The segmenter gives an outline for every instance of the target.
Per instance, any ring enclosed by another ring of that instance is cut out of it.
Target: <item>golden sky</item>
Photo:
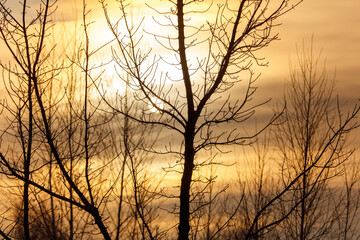
[[[279,34],[281,40],[273,42],[268,48],[260,52],[260,57],[265,57],[269,64],[267,68],[261,68],[256,70],[262,74],[258,82],[259,92],[255,97],[261,100],[273,98],[275,102],[283,97],[283,87],[289,75],[289,61],[296,63],[296,45],[301,46],[303,40],[309,45],[313,35],[314,37],[314,44],[317,51],[322,50],[322,56],[326,58],[327,66],[330,75],[336,71],[336,77],[337,83],[336,92],[342,100],[352,104],[356,103],[359,98],[360,82],[360,0],[305,0],[295,9],[288,13],[278,21],[283,24],[275,29]],[[74,25],[74,12],[78,12],[82,10],[82,0],[58,0],[57,20],[64,20],[70,25]],[[102,38],[106,37],[106,26],[101,25],[103,20],[103,13],[100,5],[97,0],[87,0],[86,2],[92,10],[91,17],[97,22],[91,31]],[[134,0],[134,12],[138,11],[140,13],[147,14],[152,11],[148,9],[136,9],[144,2],[139,0]],[[12,8],[14,12],[20,12],[18,1],[13,0],[9,0],[8,3]],[[7,51],[2,49],[0,57],[1,62],[9,58]],[[30,1],[32,7],[38,6],[40,0]],[[261,119],[262,113],[258,111],[257,116]],[[115,0],[108,0],[108,2],[115,2]],[[159,4],[159,0],[156,0],[156,4]]]
[[[354,0],[304,0],[297,8],[281,18],[280,21],[283,25],[276,29],[280,34],[281,41],[273,42],[264,54],[270,64],[268,69],[262,69],[263,78],[261,81],[269,84],[275,81],[283,82],[288,73],[288,66],[289,58],[294,60],[296,52],[296,44],[301,45],[302,40],[309,42],[313,34],[314,36],[316,49],[322,49],[324,58],[326,56],[328,69],[332,70],[336,68],[336,77],[339,82],[338,89],[342,91],[352,91],[360,86],[360,1]],[[74,15],[74,11],[81,11],[82,4],[82,0],[59,0],[58,5],[57,16],[66,21],[72,21]],[[86,2],[92,10],[92,15],[97,17],[102,15],[101,7],[97,0],[87,0]],[[18,1],[6,1],[14,12],[20,12]],[[147,2],[159,6],[166,4],[166,0],[147,1]],[[141,1],[133,0],[134,9],[145,4]],[[40,0],[30,0],[29,3],[32,7],[38,6]],[[141,12],[148,13],[148,10],[141,10]],[[116,1],[108,0],[109,4]],[[2,54],[4,57],[4,50]]]
[[[260,57],[265,57],[269,63],[269,68],[261,68],[258,70],[262,75],[258,82],[260,92],[262,97],[267,98],[281,98],[282,94],[282,88],[289,74],[289,61],[296,63],[296,44],[301,46],[303,40],[309,45],[312,35],[314,36],[314,44],[317,51],[322,50],[322,56],[326,58],[327,66],[330,76],[336,69],[337,91],[341,98],[353,103],[358,99],[360,86],[360,1],[356,0],[344,0],[340,1],[332,0],[305,0],[294,10],[282,17],[279,21],[283,24],[274,30],[279,32],[281,40],[273,42],[269,47],[260,53]],[[57,18],[65,21],[71,25],[74,19],[74,12],[78,12],[82,10],[82,0],[58,0]],[[87,0],[86,2],[91,10],[91,16],[97,23],[92,31],[103,37],[106,26],[98,28],[103,20],[103,13],[100,5],[97,0]],[[133,0],[134,8],[134,13],[147,15],[149,12],[155,13],[147,9],[141,9],[138,11],[139,6],[144,6],[144,1]],[[12,8],[13,12],[18,12],[20,15],[21,9],[18,1],[8,1],[7,4]],[[168,4],[166,0],[146,1],[158,7]],[[40,0],[30,0],[29,3],[33,8],[39,5]],[[0,60],[8,60],[8,56],[6,52],[2,51]],[[109,4],[117,2],[113,0],[108,0]],[[274,96],[274,90],[278,92],[277,96]]]
[[[282,18],[282,25],[278,28],[281,40],[273,43],[269,48],[267,57],[270,62],[270,66],[268,70],[264,70],[264,79],[267,75],[275,81],[275,79],[282,81],[287,78],[288,68],[288,59],[290,58],[292,62],[296,63],[296,44],[301,45],[303,40],[309,45],[312,35],[314,35],[314,42],[315,48],[318,53],[322,49],[322,56],[326,58],[327,68],[330,74],[336,70],[337,89],[342,98],[352,98],[352,102],[359,98],[360,81],[360,1],[348,0],[339,1],[333,0],[318,0],[314,1],[306,0],[294,10]]]

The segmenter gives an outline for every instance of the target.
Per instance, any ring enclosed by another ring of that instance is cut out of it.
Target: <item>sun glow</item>
[[[163,101],[162,101],[159,99],[154,97],[150,99],[152,100],[151,101],[148,106],[150,111],[150,112],[155,113],[160,113],[163,108],[164,110],[164,105]]]
[[[119,78],[117,72],[116,67],[114,64],[110,64],[104,68],[104,73],[105,79],[107,79],[109,87],[109,91],[113,93],[120,94],[124,92],[126,83],[121,79]]]

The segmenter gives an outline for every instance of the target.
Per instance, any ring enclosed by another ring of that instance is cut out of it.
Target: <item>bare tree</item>
[[[0,155],[1,173],[19,183],[24,183],[23,199],[22,203],[24,211],[17,211],[16,218],[21,217],[22,228],[18,235],[26,239],[35,238],[50,238],[54,239],[68,237],[72,239],[101,233],[104,239],[110,239],[113,234],[118,239],[133,234],[133,238],[146,238],[147,234],[153,239],[158,237],[161,233],[153,222],[157,215],[152,204],[157,192],[155,183],[161,180],[151,181],[143,164],[148,157],[142,152],[146,144],[142,128],[132,130],[127,118],[119,118],[100,110],[102,99],[94,94],[104,71],[94,71],[105,66],[102,62],[98,64],[92,59],[106,44],[99,47],[93,47],[89,36],[90,22],[88,16],[90,11],[83,1],[81,37],[75,35],[66,47],[61,46],[59,54],[58,45],[51,41],[50,37],[54,32],[51,22],[51,15],[55,7],[55,2],[42,2],[35,18],[26,20],[31,9],[27,1],[23,1],[22,22],[18,22],[15,15],[1,2],[2,24],[0,28],[3,40],[12,54],[14,65],[1,65],[9,74],[7,91],[13,103],[3,105],[10,114],[8,127],[1,134],[11,141],[18,141],[23,151],[19,154],[10,141],[2,146]],[[114,209],[118,209],[117,223],[109,225]],[[19,165],[18,154],[24,155],[24,169]],[[134,227],[134,233],[126,233],[125,223]],[[114,121],[123,121],[122,130],[115,128]],[[115,151],[110,145],[120,145],[121,151]],[[29,206],[30,194],[36,204]],[[116,166],[119,162],[123,165],[119,170]],[[114,193],[119,190],[121,192],[119,197]],[[24,119],[24,114],[28,116],[29,121]],[[118,206],[114,205],[114,201],[119,201]],[[68,226],[68,233],[63,226]],[[67,216],[70,220],[64,223]]]
[[[334,81],[330,80],[325,69],[320,70],[320,57],[315,57],[313,51],[313,43],[308,50],[304,48],[302,53],[298,53],[299,66],[291,71],[291,78],[285,96],[287,103],[287,108],[281,118],[285,122],[275,127],[274,134],[281,160],[282,174],[282,180],[285,186],[300,173],[304,173],[296,184],[292,188],[286,199],[285,208],[294,208],[294,213],[284,221],[287,238],[308,239],[321,239],[331,232],[332,225],[337,217],[336,209],[340,199],[331,198],[332,194],[328,182],[342,173],[342,166],[354,150],[346,151],[346,136],[356,125],[351,125],[346,131],[337,133],[335,129],[343,124],[342,115],[339,104],[333,96]],[[339,136],[332,143],[328,140],[333,138],[335,133]],[[307,171],[310,166],[314,166]]]
[[[178,168],[181,173],[181,177],[179,217],[179,239],[189,239],[191,207],[191,189],[193,170],[212,162],[200,163],[196,161],[196,156],[200,151],[232,144],[238,145],[249,144],[262,130],[249,134],[239,130],[226,128],[232,124],[241,124],[253,116],[257,106],[262,104],[250,103],[257,88],[253,86],[256,77],[251,69],[253,62],[261,65],[261,59],[255,56],[256,51],[265,47],[278,36],[272,32],[276,20],[300,2],[284,0],[279,2],[242,0],[236,3],[229,2],[218,4],[215,10],[214,19],[208,20],[204,17],[204,22],[198,25],[192,23],[191,16],[203,16],[214,9],[208,6],[201,5],[202,1],[169,1],[169,11],[163,12],[153,8],[154,13],[164,16],[162,20],[154,19],[170,34],[163,34],[156,32],[149,32],[164,49],[174,55],[174,59],[166,59],[160,55],[152,57],[151,50],[143,49],[141,27],[133,23],[127,14],[125,1],[119,1],[121,17],[116,20],[112,20],[108,11],[105,0],[102,3],[109,27],[116,39],[117,49],[113,49],[114,60],[122,71],[126,72],[124,82],[129,75],[130,79],[129,85],[134,91],[134,98],[143,105],[142,112],[136,115],[129,115],[121,107],[109,104],[114,111],[126,115],[131,119],[140,123],[158,126],[173,131],[181,140],[174,145],[169,146],[166,152],[177,155],[179,160],[172,168]],[[241,97],[234,97],[230,92],[238,86],[242,86]],[[174,70],[158,72],[161,65]],[[239,82],[245,78],[247,82],[244,87]],[[199,47],[206,54],[196,54]],[[206,10],[194,10],[200,7]],[[179,72],[178,76],[173,72]]]
[[[283,115],[275,114],[259,129],[252,130],[248,127],[258,107],[268,102],[254,101],[256,90],[254,83],[258,78],[252,70],[253,63],[262,66],[267,64],[255,53],[278,38],[272,32],[278,18],[302,2],[287,0],[274,2],[270,0],[229,2],[212,5],[199,0],[169,2],[169,12],[150,7],[157,16],[152,20],[168,32],[142,30],[144,19],[140,18],[139,25],[133,22],[125,1],[118,1],[120,8],[120,18],[114,20],[105,0],[101,1],[107,23],[114,39],[100,46],[93,45],[90,32],[89,10],[83,0],[81,35],[66,55],[55,63],[50,58],[56,56],[57,45],[49,42],[52,26],[50,19],[56,2],[43,0],[34,18],[28,19],[30,9],[26,0],[22,1],[21,21],[0,1],[1,22],[0,29],[1,38],[12,55],[14,63],[2,66],[9,75],[6,81],[10,103],[1,103],[7,111],[8,127],[1,131],[1,138],[11,140],[0,146],[0,160],[1,174],[21,185],[22,207],[20,236],[27,239],[43,237],[76,239],[100,234],[105,239],[157,239],[173,237],[174,223],[163,227],[158,224],[159,214],[155,205],[167,197],[178,199],[171,211],[177,218],[177,239],[218,239],[231,236],[233,230],[240,227],[235,238],[259,239],[278,227],[284,226],[302,211],[300,239],[305,239],[306,217],[311,207],[320,204],[318,196],[327,187],[326,181],[342,173],[338,171],[351,153],[344,151],[344,137],[357,126],[354,119],[359,112],[359,106],[346,116],[342,115],[339,104],[331,116],[331,96],[323,92],[313,95],[318,85],[301,84],[293,80],[293,103],[303,104],[305,115],[300,111],[294,118],[288,107]],[[265,182],[266,174],[264,162],[265,156],[258,156],[254,183],[256,193],[241,185],[240,194],[235,196],[224,194],[228,187],[216,187],[215,165],[227,166],[228,162],[216,160],[216,152],[227,152],[227,146],[251,145],[263,131],[278,119],[285,123],[278,126],[277,145],[289,152],[287,141],[305,140],[304,158],[284,158],[282,175],[283,186],[275,191],[267,191]],[[160,188],[158,178],[149,175],[148,166],[154,156],[170,157],[166,171],[180,174],[179,194],[174,195]],[[106,86],[104,70],[108,65],[97,60],[98,53],[110,46],[117,73],[117,80],[124,82],[124,91],[114,94]],[[144,46],[144,34],[152,37],[169,55],[155,54]],[[231,209],[221,208],[219,202],[235,198]],[[157,140],[155,132],[165,135],[165,147]],[[324,124],[319,134],[311,135],[324,117]],[[308,115],[305,129],[295,123]],[[311,102],[301,102],[308,93],[311,88]],[[6,239],[15,234],[10,231],[0,232]],[[352,192],[351,184],[347,187],[349,200]],[[350,222],[340,227],[348,232]],[[353,214],[349,209],[346,219],[350,221]],[[325,79],[318,86],[325,89]],[[201,17],[202,24],[192,19]],[[308,68],[304,64],[303,73],[313,68]],[[325,111],[320,116],[312,112]],[[312,105],[321,107],[310,111]],[[200,158],[209,152],[211,157]],[[292,138],[286,138],[292,130]],[[239,219],[247,224],[239,224]],[[285,132],[290,125],[291,131]]]
[[[268,130],[266,134],[262,136],[262,138],[252,145],[250,151],[248,148],[243,155],[246,156],[247,161],[247,165],[241,169],[246,172],[239,175],[239,181],[244,189],[244,195],[238,215],[239,219],[236,223],[240,225],[236,230],[240,236],[245,237],[249,229],[253,223],[253,218],[275,195],[279,188],[276,177],[276,169],[273,168],[274,163],[274,150],[272,144],[270,130]],[[262,239],[266,231],[262,228],[273,221],[277,211],[276,206],[270,206],[264,213],[262,218],[254,224],[254,234],[253,239]],[[266,237],[271,237],[272,235],[267,234]]]
[[[25,239],[30,239],[28,209],[29,185],[59,199],[76,205],[90,214],[106,240],[111,238],[103,222],[93,196],[96,188],[90,188],[90,176],[96,174],[104,168],[99,168],[89,173],[89,158],[88,150],[94,146],[89,146],[88,135],[89,125],[85,126],[85,168],[85,176],[88,192],[84,193],[81,186],[73,181],[68,172],[65,161],[66,157],[65,152],[61,152],[62,141],[58,136],[61,131],[52,129],[55,119],[52,109],[56,106],[47,106],[47,89],[59,72],[62,66],[51,68],[48,59],[55,46],[49,49],[45,47],[51,29],[50,18],[55,2],[46,1],[41,3],[39,10],[34,18],[27,20],[28,4],[26,0],[21,3],[23,7],[22,20],[18,21],[13,13],[1,1],[2,24],[0,32],[3,40],[11,53],[15,63],[14,69],[9,66],[2,65],[10,74],[10,78],[8,90],[14,105],[18,106],[14,111],[11,104],[6,108],[15,116],[15,120],[10,120],[10,126],[19,131],[19,139],[22,146],[24,158],[24,170],[20,170],[16,158],[12,161],[10,155],[1,153],[1,164],[7,174],[24,182],[24,207],[23,222]],[[29,178],[36,168],[43,168],[39,162],[30,170],[30,165],[36,150],[40,151],[44,138],[61,174],[77,195],[78,199],[74,200],[51,189],[38,182],[42,178]],[[11,79],[14,75],[22,81],[18,85]],[[90,113],[85,104],[89,101],[85,99],[84,111],[86,116]],[[23,110],[29,116],[28,122],[23,119]],[[88,68],[85,67],[85,76],[88,77]],[[85,117],[84,121],[87,125],[89,120]],[[11,135],[8,130],[4,134]],[[88,85],[84,85],[87,92]],[[86,55],[86,61],[90,55]],[[85,21],[85,32],[87,25]]]
[[[340,216],[337,222],[338,228],[338,239],[359,239],[360,235],[357,230],[360,222],[359,217],[359,203],[360,199],[359,182],[359,165],[356,157],[352,157],[349,161],[346,162],[344,168],[343,180],[346,189],[342,191],[339,191],[343,193],[339,196],[342,200],[342,206],[340,209],[340,213],[337,214]],[[341,185],[339,185],[343,188],[345,187]]]
[[[17,135],[22,157],[16,155],[21,153],[15,153],[13,165],[23,164],[22,170],[18,169],[22,174],[24,186],[23,187],[23,221],[22,219],[24,239],[30,239],[29,224],[29,181],[34,170],[32,167],[37,166],[33,159],[39,144],[36,138],[35,121],[34,116],[38,110],[34,104],[34,86],[33,79],[37,77],[42,70],[43,59],[40,58],[41,51],[37,51],[43,48],[45,34],[48,22],[48,16],[52,14],[48,11],[51,5],[49,1],[45,4],[45,8],[40,10],[33,19],[28,19],[26,14],[27,2],[21,3],[22,11],[22,18],[18,21],[11,12],[4,4],[6,2],[0,1],[1,23],[0,31],[1,37],[13,56],[19,68],[12,68],[12,66],[1,64],[2,68],[8,71],[10,80],[7,87],[8,92],[11,98],[11,103],[5,107],[15,120],[10,120],[10,124],[9,129],[14,130],[13,134]],[[12,76],[18,79],[16,81],[11,81]],[[35,31],[28,30],[35,27]],[[16,49],[11,45],[16,44]],[[0,156],[4,161],[4,155]],[[7,134],[8,132],[4,132],[3,136]]]
[[[275,229],[278,238],[315,239],[322,239],[332,233],[334,225],[340,216],[339,212],[342,204],[341,198],[329,184],[343,173],[345,163],[353,153],[354,149],[346,150],[346,139],[349,133],[359,126],[356,120],[359,110],[359,106],[355,105],[352,111],[346,114],[342,113],[338,98],[333,98],[333,87],[334,82],[329,80],[325,68],[320,72],[319,67],[319,58],[314,58],[312,44],[309,50],[304,48],[302,53],[298,55],[299,64],[298,68],[292,69],[290,81],[285,94],[286,108],[272,128],[272,135],[274,151],[279,154],[278,161],[281,168],[280,181],[284,185],[271,195],[273,195],[255,214],[245,239],[256,239],[259,233],[267,234]],[[270,216],[271,220],[258,229],[258,222]]]

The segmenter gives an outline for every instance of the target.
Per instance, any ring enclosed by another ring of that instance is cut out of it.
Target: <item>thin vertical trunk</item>
[[[72,182],[73,180],[74,182],[73,175],[73,165],[74,157],[72,141],[73,133],[73,115],[71,105],[70,103],[69,108],[69,122],[68,139],[69,153],[70,159],[69,176]],[[74,220],[73,205],[71,202],[69,208],[70,213],[69,224],[69,240],[73,240],[74,236]],[[71,81],[70,86],[70,101],[72,101],[74,96],[73,88],[72,84],[73,84]],[[71,184],[69,184],[69,191],[70,199],[73,200],[73,189]]]
[[[185,140],[184,169],[181,181],[180,200],[180,216],[178,229],[179,231],[179,240],[188,240],[189,238],[190,225],[189,221],[190,213],[190,189],[192,178],[193,171],[194,167],[194,163],[195,151],[193,146],[194,136],[194,131],[190,129],[190,133],[188,132],[185,133]]]
[[[85,0],[83,0],[83,23],[85,38],[85,65],[83,70],[85,79],[84,78],[85,83],[84,90],[84,122],[85,126],[84,133],[84,140],[85,162],[85,176],[86,180],[87,188],[89,194],[91,205],[94,206],[94,199],[92,194],[92,190],[90,180],[89,172],[90,164],[89,143],[90,127],[90,121],[88,113],[89,112],[88,105],[88,100],[89,82],[88,76],[90,71],[89,68],[89,61],[90,57],[89,48],[89,40],[88,31],[87,29],[88,25],[86,21],[86,7]]]
[[[74,218],[73,209],[73,205],[74,204],[70,203],[70,211],[69,228],[69,232],[70,230],[69,236],[69,240],[73,240],[74,234]],[[71,156],[70,161],[70,178],[73,179],[73,160]],[[71,184],[69,189],[70,195],[70,199],[73,200],[73,192]]]
[[[300,240],[305,240],[305,234],[304,230],[305,226],[306,206],[306,174],[304,174],[302,183],[301,204],[301,214],[300,231]],[[306,167],[306,164],[303,166]]]
[[[302,179],[301,187],[302,185],[300,197],[301,197],[301,208],[300,231],[300,240],[305,240],[306,238],[305,227],[305,219],[307,214],[307,210],[306,201],[308,192],[307,191],[307,186],[308,182],[306,169],[308,168],[308,164],[307,163],[311,164],[310,159],[311,153],[310,155],[311,135],[311,119],[310,119],[312,104],[312,90],[311,85],[307,90],[308,95],[307,98],[306,114],[305,125],[306,130],[305,135],[305,145],[303,150],[304,152],[303,167],[302,171],[304,172]],[[310,72],[310,78],[312,75],[310,70]]]
[[[76,77],[75,71],[72,67],[71,69],[70,76],[70,81],[68,86],[69,88],[69,98],[68,109],[69,113],[68,137],[67,141],[68,141],[69,154],[70,158],[69,175],[71,181],[74,181],[73,175],[74,157],[73,140],[72,142],[74,135],[74,131],[76,130],[76,126],[74,126],[75,122],[73,118],[74,118],[72,106],[75,96],[75,87],[76,89],[75,82]],[[70,203],[69,208],[70,213],[69,222],[69,240],[73,240],[74,238],[74,214],[73,205],[74,204]],[[73,200],[73,189],[71,184],[69,184],[69,191],[70,199]]]
[[[25,157],[24,162],[24,176],[25,180],[24,185],[24,193],[23,191],[24,206],[23,225],[24,231],[24,237],[26,240],[30,239],[29,220],[29,190],[30,170],[30,166],[32,150],[32,143],[33,119],[32,98],[31,94],[32,90],[32,82],[30,77],[29,76],[28,83],[28,95],[29,113],[28,118],[29,124],[28,129],[28,133],[27,148]],[[25,150],[25,145],[24,148]]]
[[[56,238],[56,229],[55,214],[54,203],[54,199],[52,195],[50,195],[51,214],[52,226],[52,235],[55,240]],[[52,159],[52,155],[50,152],[50,158],[49,175],[49,190],[52,191]]]
[[[115,239],[118,240],[120,235],[121,229],[121,224],[122,226],[121,219],[122,207],[123,197],[124,179],[125,163],[126,165],[127,158],[126,154],[124,158],[121,170],[120,188],[120,192],[118,208],[117,218],[116,235]]]
[[[210,178],[209,195],[208,214],[207,218],[206,231],[206,239],[210,239],[211,235],[211,228],[210,228],[212,216],[212,201],[213,183],[212,177],[213,175],[213,170],[211,165],[210,170]]]
[[[184,20],[184,4],[183,0],[178,0],[177,3],[178,32],[179,50],[179,54],[186,94],[187,104],[188,119],[186,126],[184,137],[185,144],[184,161],[184,168],[182,177],[181,181],[180,194],[180,209],[179,224],[178,228],[179,232],[178,240],[189,240],[190,225],[189,221],[190,215],[190,190],[191,184],[194,165],[195,150],[194,147],[194,138],[196,119],[194,107],[194,102],[191,81],[187,61],[185,40],[186,40]]]
[[[30,174],[29,173],[29,164],[26,160],[25,165],[24,178],[25,176],[24,189],[23,195],[24,201],[24,208],[23,221],[24,235],[24,239],[26,240],[30,239],[29,224],[29,184],[28,182]]]
[[[122,164],[121,171],[120,188],[120,192],[118,208],[117,221],[116,231],[116,235],[115,239],[118,240],[120,235],[121,229],[121,224],[122,226],[121,220],[122,206],[123,198],[124,184],[124,180],[125,168],[128,156],[128,151],[125,150],[124,154],[124,158]],[[129,143],[128,139],[129,137],[129,132],[130,128],[129,123],[129,119],[127,115],[126,115],[125,116],[124,120],[123,135],[123,142],[126,149],[128,147],[126,147]],[[128,105],[128,84],[126,84],[125,89],[125,110],[126,114],[130,113],[129,112]]]
[[[51,194],[50,196],[51,214],[51,216],[52,236],[55,240],[57,239],[56,234],[56,226],[55,215],[54,202],[54,198]],[[49,103],[49,119],[48,117],[49,127],[49,128],[51,132],[52,124],[51,120],[52,114],[51,108],[52,106],[52,99],[53,87],[53,83],[51,80],[50,84]],[[53,165],[52,164],[52,154],[50,150],[49,151],[49,189],[52,193],[53,189],[52,182],[52,169]]]
[[[302,178],[301,189],[301,195],[300,193],[301,201],[301,213],[300,220],[300,240],[304,240],[306,239],[305,234],[305,226],[306,208],[306,202],[307,190],[306,192],[307,186],[307,173],[305,173]],[[303,171],[306,172],[307,166],[307,158],[308,154],[307,153],[308,149],[307,148],[307,143],[306,146],[304,161],[303,166]]]
[[[28,71],[27,74],[28,87],[27,96],[29,112],[28,119],[29,119],[28,132],[27,148],[25,157],[24,162],[24,178],[25,178],[23,195],[24,201],[24,214],[23,218],[24,236],[26,240],[30,239],[29,222],[29,189],[30,169],[31,153],[32,149],[33,119],[33,113],[32,90],[33,86],[32,85],[32,81],[33,73],[31,68],[30,51],[26,26],[26,16],[25,12],[27,1],[25,0],[23,3],[22,25],[24,33],[24,38],[26,49],[26,55]],[[23,146],[25,150],[25,145],[23,145]]]

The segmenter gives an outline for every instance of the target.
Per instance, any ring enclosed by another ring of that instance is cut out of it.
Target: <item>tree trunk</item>
[[[189,240],[188,236],[190,229],[189,219],[190,215],[190,204],[189,200],[190,196],[190,189],[192,178],[193,171],[194,167],[194,161],[195,151],[193,145],[194,139],[194,135],[192,130],[191,133],[185,133],[185,150],[184,159],[185,157],[184,170],[183,175],[181,181],[180,204],[180,216],[178,229],[179,231],[179,240]]]
[[[105,240],[111,240],[111,238],[107,230],[107,229],[102,220],[98,210],[96,207],[91,207],[91,214],[93,217],[97,226],[98,226]]]
[[[29,172],[26,168],[25,171],[25,179],[23,196],[24,200],[24,208],[23,221],[24,235],[24,239],[28,240],[29,238],[30,240],[29,225],[29,196],[28,194],[29,184],[27,180],[29,179]]]
[[[24,179],[25,177],[24,188],[23,196],[24,206],[23,225],[24,231],[24,238],[27,240],[31,239],[30,238],[29,221],[29,190],[30,170],[30,166],[32,150],[33,124],[33,112],[32,91],[33,87],[32,86],[32,82],[30,77],[28,79],[28,105],[29,109],[28,118],[29,119],[28,132],[27,147],[26,154],[24,154]],[[21,128],[22,123],[21,125],[20,123],[20,135],[22,139],[22,143],[24,144],[24,140],[23,131]],[[19,118],[21,121],[21,114],[19,110]],[[25,145],[23,145],[23,148],[25,152]],[[30,73],[29,73],[29,77],[32,74]]]

